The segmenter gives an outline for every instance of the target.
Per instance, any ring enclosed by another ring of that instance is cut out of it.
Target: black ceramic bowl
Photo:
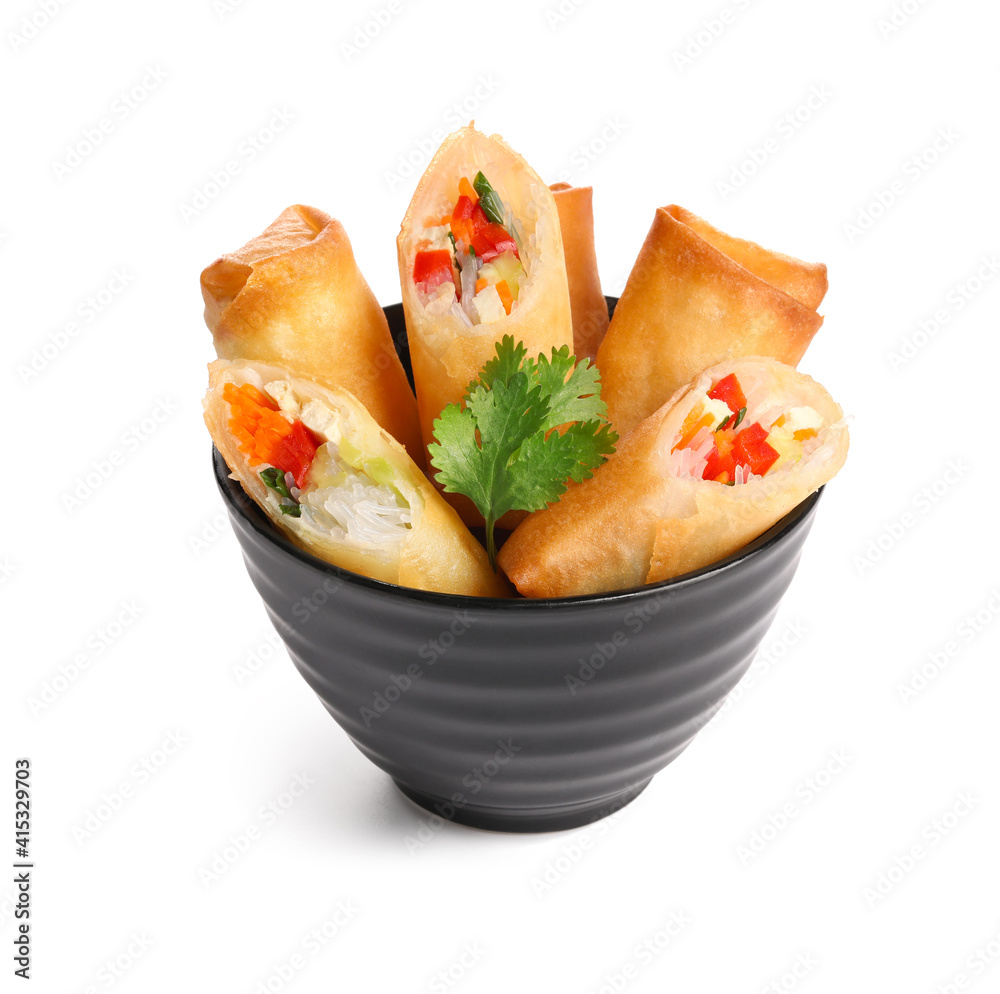
[[[392,777],[405,795],[442,818],[485,829],[532,832],[573,828],[605,816],[631,800],[687,746],[747,670],[793,575],[820,496],[815,494],[738,554],[702,570],[658,584],[601,595],[552,599],[487,599],[424,592],[369,579],[315,559],[287,542],[243,491],[216,450],[214,472],[252,579],[298,670],[360,751]],[[405,339],[400,306],[386,308],[395,337]]]

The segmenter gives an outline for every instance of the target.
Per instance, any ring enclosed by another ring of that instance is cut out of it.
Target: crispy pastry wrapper
[[[419,183],[402,222],[397,244],[402,297],[424,445],[433,441],[433,421],[449,403],[461,403],[469,384],[476,379],[484,364],[495,355],[495,343],[507,334],[524,343],[531,357],[567,345],[574,348],[570,300],[559,217],[553,194],[527,162],[498,136],[486,136],[469,125],[448,137],[432,159]],[[523,227],[524,241],[519,255],[527,273],[515,310],[498,321],[468,327],[454,314],[433,315],[424,308],[413,280],[413,266],[425,218],[451,211],[458,197],[458,182],[464,175],[471,180],[481,170]],[[483,519],[465,497],[448,494],[468,522],[481,525]]]
[[[281,532],[306,552],[335,565],[378,580],[438,592],[476,596],[509,597],[511,588],[490,567],[486,552],[397,441],[386,433],[351,392],[294,375],[287,367],[250,360],[217,360],[209,365],[209,388],[204,401],[204,419],[214,442],[235,477]],[[387,463],[392,473],[391,485],[406,498],[414,518],[401,544],[388,549],[322,535],[304,525],[301,519],[282,514],[278,509],[279,499],[265,486],[259,475],[260,467],[251,467],[229,428],[229,407],[222,394],[227,381],[239,386],[247,382],[261,390],[272,381],[287,381],[303,404],[316,399],[333,413],[337,432],[367,465],[377,461],[382,473]]]
[[[550,185],[557,206],[564,249],[570,296],[573,327],[574,353],[578,359],[595,356],[609,325],[608,307],[602,291],[598,268],[594,237],[593,196],[592,187],[573,187],[566,182]]]
[[[672,205],[658,209],[597,355],[610,422],[621,434],[629,431],[656,410],[679,388],[702,370],[727,360],[750,355],[770,356],[794,367],[824,320],[815,311],[828,288],[825,265],[808,264],[722,232],[680,206]]]
[[[760,535],[836,474],[846,458],[848,434],[841,409],[822,386],[797,370],[767,357],[753,357],[723,363],[704,371],[620,442],[616,452],[587,481],[571,486],[558,502],[528,516],[499,551],[499,563],[520,592],[527,597],[560,597],[624,589],[679,576],[727,557]],[[818,412],[824,424],[802,458],[735,487],[699,479],[679,478],[668,473],[667,464],[686,417],[714,383],[733,372],[749,395],[752,388],[764,399],[755,410],[809,406]]]
[[[200,274],[206,322],[213,335],[217,355],[223,359],[247,358],[279,363],[330,387],[342,387],[354,393],[378,423],[419,461],[423,458],[415,398],[394,347],[385,315],[358,267],[347,234],[339,221],[312,207],[297,205],[287,208],[268,228],[235,252],[220,257]]]

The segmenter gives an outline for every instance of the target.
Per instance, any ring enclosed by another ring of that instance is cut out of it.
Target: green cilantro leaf
[[[551,360],[542,355],[538,357],[537,370],[538,380],[544,393],[550,397],[550,420],[546,427],[552,427],[569,422],[602,419],[606,417],[606,404],[600,397],[599,371],[587,359],[574,367],[575,357],[570,355],[568,345],[553,351]]]
[[[495,569],[496,552],[494,533],[495,522],[510,510],[538,511],[564,494],[569,480],[579,482],[590,477],[614,450],[618,436],[605,421],[606,405],[600,398],[599,373],[586,359],[577,366],[567,346],[535,359],[527,359],[527,348],[507,335],[496,346],[496,356],[486,363],[478,379],[469,385],[463,405],[449,404],[434,422],[434,441],[429,447],[431,463],[438,472],[438,479],[446,491],[466,494],[475,504],[486,521],[487,550]]]
[[[507,342],[513,342],[512,336],[504,336],[504,340],[496,348],[497,355],[486,362],[480,374],[478,380],[471,383],[465,396],[466,402],[475,387],[481,385],[487,388],[492,387],[494,381],[498,379],[505,383],[520,369],[522,361],[527,355],[527,348],[519,341],[513,348],[507,347]]]

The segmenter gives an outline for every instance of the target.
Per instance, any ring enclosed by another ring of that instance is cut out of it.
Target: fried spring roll
[[[347,235],[341,223],[315,208],[299,205],[287,208],[266,230],[235,252],[222,256],[200,274],[206,322],[213,335],[217,354],[222,359],[246,358],[280,363],[327,386],[347,389],[359,399],[378,423],[420,462],[423,457],[415,399],[393,344],[385,315],[358,267]]]
[[[750,355],[769,356],[796,366],[823,320],[815,311],[827,289],[826,266],[809,264],[727,235],[679,206],[659,207],[597,355],[610,422],[621,434],[629,431],[661,406],[680,387],[704,369],[727,360]]]
[[[595,357],[609,325],[608,307],[601,288],[594,239],[593,192],[591,187],[573,187],[567,183],[557,183],[550,186],[558,209],[566,262],[573,325],[574,353],[578,359]]]
[[[404,450],[376,422],[351,393],[294,375],[285,367],[247,360],[218,360],[209,365],[210,384],[204,403],[206,424],[219,451],[248,494],[288,538],[305,551],[335,565],[378,580],[443,593],[501,597],[509,595],[509,587],[490,567],[485,551]]]
[[[424,445],[433,441],[433,421],[448,403],[461,403],[467,388],[494,355],[494,344],[507,334],[524,343],[532,357],[566,345],[573,348],[571,308],[558,211],[551,191],[524,159],[497,136],[488,137],[469,126],[446,138],[422,177],[403,220],[397,241],[400,281]]]
[[[558,597],[624,589],[674,577],[711,564],[735,552],[756,538],[837,473],[846,458],[848,434],[841,410],[822,386],[793,368],[766,357],[752,357],[718,365],[703,372],[627,436],[592,478],[570,488],[558,502],[525,518],[500,551],[498,561],[519,591],[528,597]]]

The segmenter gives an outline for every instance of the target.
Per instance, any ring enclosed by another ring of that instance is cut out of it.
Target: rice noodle
[[[476,291],[475,287],[481,260],[476,256],[459,254],[459,263],[461,270],[461,306],[473,324],[478,323],[478,313],[475,308],[474,300]]]
[[[302,520],[314,529],[339,541],[350,541],[357,544],[394,545],[402,541],[412,523],[412,515],[409,507],[400,505],[395,492],[385,484],[375,484],[363,474],[354,471],[339,485],[304,491],[301,496]]]
[[[753,473],[749,468],[745,468],[742,464],[737,464],[734,470],[734,483],[737,485],[745,484],[755,480],[762,479],[762,477]]]
[[[303,519],[339,540],[346,540],[361,544],[395,544],[405,538],[405,529],[412,522],[409,507],[401,507],[391,489],[387,485],[364,484],[362,476],[358,476],[340,486],[322,488],[305,494],[303,502]]]
[[[517,245],[519,253],[523,253],[524,243],[524,237],[522,227],[509,206],[505,204],[504,226],[511,234]]]
[[[668,467],[670,473],[676,477],[683,478],[701,479],[705,469],[708,456],[711,452],[713,447],[713,434],[708,427],[703,427],[696,434],[688,446],[678,449],[672,453]]]

